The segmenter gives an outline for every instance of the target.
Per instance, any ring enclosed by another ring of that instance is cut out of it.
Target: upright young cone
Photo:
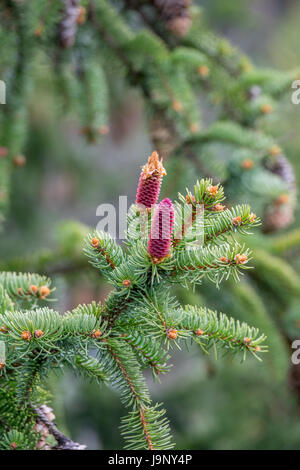
[[[167,175],[158,154],[155,150],[149,158],[147,163],[143,166],[139,181],[136,198],[136,204],[139,204],[149,208],[157,203],[160,191],[161,184],[163,175]]]
[[[168,256],[170,250],[172,234],[173,230],[174,222],[174,209],[171,200],[167,198],[162,200],[155,211],[151,226],[150,234],[148,244],[148,252],[151,257],[155,262],[159,262]]]

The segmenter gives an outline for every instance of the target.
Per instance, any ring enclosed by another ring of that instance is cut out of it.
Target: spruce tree
[[[198,306],[180,305],[170,290],[173,284],[188,286],[199,284],[205,276],[217,285],[225,278],[238,280],[240,272],[248,267],[251,252],[236,241],[234,235],[239,232],[246,233],[259,222],[248,206],[242,205],[221,212],[216,210],[224,198],[223,188],[208,179],[197,181],[192,191],[188,190],[186,196],[179,194],[179,200],[174,204],[167,198],[158,203],[159,189],[165,170],[155,151],[142,169],[137,194],[137,202],[129,210],[126,243],[121,247],[106,233],[93,232],[85,240],[85,252],[91,263],[114,286],[104,304],[94,302],[88,305],[80,305],[72,311],[62,314],[40,304],[51,299],[53,290],[50,279],[38,275],[4,272],[0,276],[1,294],[0,336],[2,349],[0,389],[0,442],[3,449],[51,448],[47,441],[49,433],[56,440],[55,449],[83,448],[62,434],[53,423],[54,415],[47,404],[50,398],[45,386],[45,380],[51,371],[71,367],[78,373],[117,389],[123,404],[130,410],[120,426],[128,449],[171,449],[173,445],[168,422],[161,404],[152,403],[143,373],[143,369],[150,368],[155,379],[168,371],[170,356],[174,347],[195,342],[206,352],[211,348],[232,354],[241,353],[244,359],[249,352],[257,358],[264,349],[265,336],[256,329],[227,316]],[[203,235],[203,244],[199,242],[199,234]]]
[[[227,280],[222,299],[229,293],[232,314],[253,324],[267,334],[270,351],[266,359],[275,378],[283,380],[288,364],[286,338],[294,338],[294,316],[288,321],[282,318],[299,295],[299,274],[286,262],[286,253],[300,242],[298,229],[283,235],[274,233],[292,223],[296,197],[294,172],[283,150],[266,128],[277,105],[299,74],[299,70],[284,72],[254,66],[249,59],[226,40],[213,33],[205,22],[203,11],[188,1],[106,0],[32,0],[28,2],[5,0],[0,7],[0,41],[3,46],[0,61],[0,78],[6,83],[7,105],[0,107],[0,213],[3,218],[9,203],[11,173],[26,164],[26,142],[30,127],[30,103],[37,87],[42,86],[52,94],[58,116],[78,115],[78,132],[92,145],[110,133],[110,110],[118,107],[116,96],[131,88],[144,101],[149,137],[163,158],[169,177],[163,189],[166,198],[194,183],[195,172],[208,179],[200,180],[184,201],[192,208],[201,202],[205,204],[205,218],[212,223],[204,226],[204,247],[200,254],[186,249],[185,241],[174,242],[169,233],[162,247],[148,244],[133,237],[123,250],[104,234],[93,234],[88,240],[86,250],[91,260],[116,290],[103,306],[83,307],[62,317],[47,309],[37,310],[39,303],[50,298],[49,279],[32,275],[3,273],[3,314],[14,324],[12,317],[17,311],[24,329],[2,331],[8,352],[1,378],[13,378],[4,387],[17,408],[33,385],[26,388],[25,377],[38,383],[52,366],[46,356],[57,352],[56,368],[67,362],[77,370],[82,369],[101,378],[102,365],[90,358],[82,358],[82,349],[94,346],[109,364],[110,376],[103,381],[120,383],[125,402],[134,405],[130,420],[136,420],[141,410],[145,409],[144,422],[141,413],[139,426],[161,414],[149,404],[138,366],[151,365],[152,354],[158,359],[161,347],[146,345],[142,336],[127,341],[119,344],[119,328],[126,330],[120,319],[137,328],[127,310],[128,302],[138,318],[145,318],[145,331],[159,342],[164,338],[167,345],[176,344],[177,338],[203,339],[192,333],[196,320],[187,326],[182,319],[184,310],[190,312],[186,318],[201,318],[199,330],[206,331],[201,322],[221,322],[220,342],[227,338],[226,321],[201,308],[197,310],[163,304],[165,282],[198,283],[205,270],[206,278],[218,283],[231,273],[235,279],[238,268],[244,270],[243,282]],[[24,430],[8,415],[5,433],[17,433],[4,442],[26,448],[46,445],[40,434],[29,434],[36,425],[57,437],[58,446],[69,445],[50,422],[42,408],[49,399],[37,393],[36,401],[31,398],[23,411],[28,418],[29,428]],[[55,252],[37,253],[34,257],[10,261],[22,272],[32,268],[45,273],[51,262],[63,256],[83,265],[78,251],[68,246]],[[129,396],[115,357],[104,344],[112,340],[111,349],[132,362],[129,367],[140,388],[135,399]],[[256,223],[247,205],[249,201],[262,221],[262,232],[246,239],[253,254],[255,270],[246,270],[249,254],[237,247],[244,244],[244,230]],[[151,206],[157,199],[163,174],[149,179],[149,192],[144,193],[144,184],[148,179],[141,176],[136,202]],[[18,372],[12,352],[16,344],[18,353],[28,361]],[[150,318],[163,306],[165,327],[154,321],[152,330]],[[37,312],[43,321],[32,329],[25,320]],[[238,338],[242,343],[235,349],[254,350],[242,344],[247,337],[254,346],[252,336],[244,331]],[[157,217],[157,225],[170,203],[163,198]],[[151,354],[149,361],[133,355],[140,348]],[[181,231],[177,221],[180,206],[176,205],[173,235]],[[138,308],[140,291],[145,291],[145,284],[150,299],[143,297],[143,308]],[[75,366],[74,357],[65,359],[69,349],[78,353],[79,361]],[[44,359],[34,375],[29,372],[36,365],[36,355]],[[236,241],[234,252],[226,233],[234,233]],[[148,169],[154,161],[158,172],[164,171],[153,154]],[[212,290],[209,283],[201,293],[205,299]],[[156,263],[169,249],[173,256]],[[222,185],[228,197],[228,203],[222,203]],[[75,236],[87,229],[75,226]],[[271,294],[274,301],[267,305],[264,301]],[[57,337],[54,324],[61,324]],[[207,192],[211,191],[212,200],[206,201]],[[49,327],[49,344],[44,330]],[[135,216],[132,211],[128,216],[131,223]],[[138,440],[133,436],[133,445],[138,446]],[[36,337],[36,331],[42,331],[43,335]],[[159,436],[154,428],[154,441]],[[176,274],[168,277],[173,268]]]

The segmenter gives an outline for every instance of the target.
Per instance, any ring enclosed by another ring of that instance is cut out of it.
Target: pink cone
[[[171,200],[167,198],[161,201],[156,210],[153,217],[148,244],[148,252],[151,257],[155,260],[161,260],[165,258],[169,253],[171,245],[173,228],[174,224],[174,210]]]
[[[159,158],[158,153],[154,151],[143,168],[140,176],[139,181],[136,198],[136,204],[139,204],[149,208],[157,203],[159,196],[162,179],[166,172],[162,164],[162,162]]]

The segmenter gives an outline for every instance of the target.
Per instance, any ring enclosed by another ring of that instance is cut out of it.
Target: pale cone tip
[[[155,173],[156,173],[161,177],[166,175],[166,171],[162,163],[162,159],[159,159],[159,155],[157,151],[153,151],[151,155],[148,159],[148,162],[144,165],[142,169],[143,179],[147,179]]]

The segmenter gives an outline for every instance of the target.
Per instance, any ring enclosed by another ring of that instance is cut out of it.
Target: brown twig
[[[148,445],[149,450],[153,450],[154,449],[152,441],[149,433],[145,416],[143,407],[141,407],[139,412],[145,438]]]
[[[86,446],[73,441],[62,433],[53,422],[51,422],[45,414],[40,408],[30,404],[31,409],[33,410],[35,414],[42,423],[45,424],[51,434],[53,435],[57,442],[57,445],[52,449],[59,450],[85,450]]]

